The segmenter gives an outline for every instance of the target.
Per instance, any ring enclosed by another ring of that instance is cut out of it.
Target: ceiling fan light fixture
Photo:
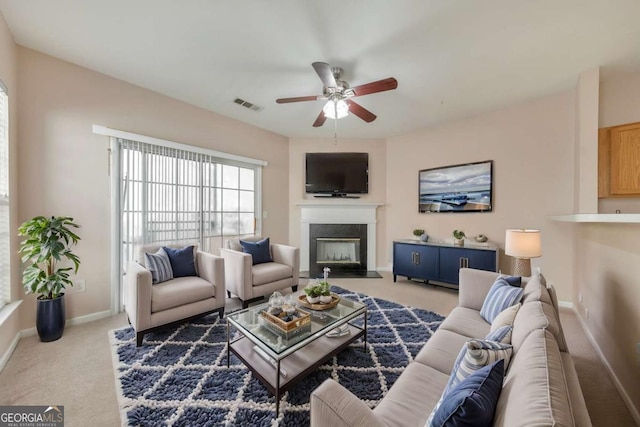
[[[338,100],[329,100],[323,108],[323,110],[325,117],[333,119],[339,119],[343,118],[347,116],[349,111],[349,106],[344,100],[340,99]]]

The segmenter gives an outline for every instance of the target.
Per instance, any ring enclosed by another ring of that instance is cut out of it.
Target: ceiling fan
[[[332,67],[328,64],[323,62],[314,62],[312,66],[322,81],[323,85],[323,95],[317,95],[298,97],[277,99],[276,102],[281,104],[286,103],[321,100],[329,100],[313,124],[315,128],[323,125],[327,117],[332,118],[341,118],[346,116],[350,112],[366,122],[371,122],[375,120],[377,116],[350,98],[396,89],[398,85],[397,80],[392,77],[361,85],[351,88],[347,82],[341,80],[343,69],[339,67]]]

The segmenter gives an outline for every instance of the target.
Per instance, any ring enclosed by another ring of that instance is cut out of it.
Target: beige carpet
[[[0,375],[0,405],[32,404],[37,405],[65,405],[65,427],[106,426],[116,426],[120,424],[111,356],[107,331],[127,325],[126,317],[123,314],[83,325],[68,327],[60,340],[50,343],[40,343],[37,336],[23,338]],[[570,351],[574,359],[594,427],[636,426],[614,385],[583,332],[574,314],[566,311],[561,316]],[[391,273],[383,273],[383,279],[336,279],[335,284],[348,289],[447,315],[457,303],[457,291],[399,279],[397,283],[393,283]],[[235,310],[241,306],[236,298],[227,303],[227,310]]]

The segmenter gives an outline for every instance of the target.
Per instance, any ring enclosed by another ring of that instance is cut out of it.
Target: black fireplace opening
[[[324,268],[328,266],[331,270],[330,277],[356,276],[367,272],[367,224],[310,224],[309,234],[309,278],[322,277]]]

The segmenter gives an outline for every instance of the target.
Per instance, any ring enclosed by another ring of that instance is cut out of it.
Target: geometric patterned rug
[[[309,397],[311,392],[328,378],[333,378],[373,408],[384,396],[404,369],[438,328],[444,317],[426,310],[408,307],[388,301],[356,293],[334,286],[331,291],[368,305],[367,352],[363,351],[362,341],[358,340],[281,396],[279,415],[275,418],[275,399],[239,360],[232,355],[229,369],[226,363],[226,322],[214,314],[177,326],[145,335],[142,347],[136,347],[134,330],[130,327],[109,331],[122,426],[309,426]]]

